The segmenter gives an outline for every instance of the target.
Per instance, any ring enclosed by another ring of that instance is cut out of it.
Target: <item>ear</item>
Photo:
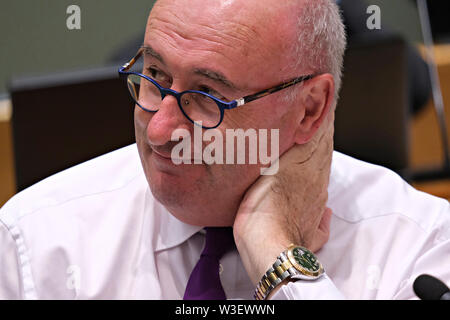
[[[329,112],[334,99],[334,80],[332,74],[321,74],[304,83],[300,90],[299,99],[300,106],[304,109],[302,113],[303,117],[300,119],[295,132],[295,142],[298,144],[304,144],[310,141],[323,122]]]

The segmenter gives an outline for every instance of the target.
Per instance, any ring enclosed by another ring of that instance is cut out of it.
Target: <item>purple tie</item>
[[[232,229],[231,227],[206,227],[206,235],[205,246],[202,252],[199,260],[193,270],[188,281],[183,300],[225,300],[226,296],[221,284],[219,274],[219,260],[223,255],[234,247],[234,239]]]

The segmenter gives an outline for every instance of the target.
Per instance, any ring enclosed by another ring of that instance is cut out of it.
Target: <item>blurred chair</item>
[[[407,45],[402,38],[394,36],[382,36],[375,38],[353,37],[345,54],[343,86],[336,111],[335,132],[335,149],[356,158],[369,162],[385,166],[397,172],[406,178],[409,165],[409,123],[410,117],[408,95],[407,66]]]
[[[117,66],[113,66],[44,76],[13,79],[10,86],[10,91],[13,109],[12,118],[13,145],[16,183],[18,192],[46,177],[77,164],[134,142],[133,104],[125,85],[117,76]]]

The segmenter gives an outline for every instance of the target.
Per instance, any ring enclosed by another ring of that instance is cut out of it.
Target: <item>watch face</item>
[[[313,253],[306,249],[301,247],[293,247],[290,252],[294,261],[294,266],[302,272],[312,276],[316,276],[320,275],[323,271],[322,267],[320,263],[314,255]]]

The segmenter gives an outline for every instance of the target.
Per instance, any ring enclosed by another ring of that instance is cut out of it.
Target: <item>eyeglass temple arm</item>
[[[314,75],[308,75],[306,76],[302,76],[294,79],[288,82],[284,83],[272,88],[260,91],[260,92],[250,95],[244,97],[236,100],[237,102],[237,106],[240,106],[247,103],[263,97],[281,90],[296,84],[310,79],[314,77]]]
[[[140,57],[143,53],[144,48],[140,48],[134,57],[129,61],[122,66],[120,71],[123,72],[125,72],[129,70]]]

